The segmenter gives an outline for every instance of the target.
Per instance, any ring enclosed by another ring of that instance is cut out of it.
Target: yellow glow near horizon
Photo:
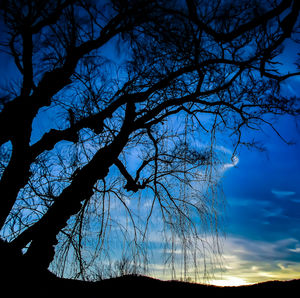
[[[210,283],[211,285],[220,286],[240,286],[250,284],[244,280],[244,279],[236,277],[228,277],[227,279],[211,280]]]

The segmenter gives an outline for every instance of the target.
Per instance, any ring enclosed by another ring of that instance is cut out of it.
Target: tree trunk
[[[113,165],[115,160],[119,155],[128,141],[129,136],[133,129],[135,114],[134,104],[127,104],[125,119],[123,125],[119,133],[111,144],[99,150],[90,162],[77,173],[72,182],[61,194],[40,220],[17,237],[12,243],[13,246],[20,249],[24,247],[31,241],[31,244],[27,251],[26,256],[41,268],[47,268],[53,259],[54,255],[54,249],[57,242],[56,236],[67,224],[67,222],[71,217],[79,212],[82,206],[82,202],[89,199],[93,194],[93,186],[98,180],[106,177],[109,171],[109,168]]]
[[[8,165],[5,170],[1,178],[0,183],[0,192],[2,195],[1,199],[0,218],[0,230],[4,224],[6,219],[10,212],[17,198],[18,194],[20,190],[27,182],[31,174],[30,171],[31,157],[29,145],[30,139],[31,129],[31,125],[24,121],[17,133],[17,135],[12,138],[12,155]]]

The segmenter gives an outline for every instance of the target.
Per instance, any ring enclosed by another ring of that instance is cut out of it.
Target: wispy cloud
[[[224,171],[230,168],[237,166],[237,165],[239,162],[239,158],[237,156],[233,156],[231,161],[230,163],[226,163],[223,165],[223,169]]]
[[[294,253],[300,253],[300,246],[298,245],[293,249],[290,249],[288,250]]]
[[[211,284],[224,286],[227,285],[232,286],[236,285],[251,284],[271,280],[287,280],[300,278],[300,269],[299,256],[297,260],[298,253],[300,253],[300,243],[297,239],[291,238],[287,238],[272,242],[252,240],[240,237],[234,237],[230,236],[223,240],[223,254],[219,265],[208,262],[206,264],[208,271],[213,270],[209,275],[211,279],[195,280],[198,282],[207,282]],[[171,275],[162,264],[158,262],[149,267],[153,276],[163,279],[172,279]],[[182,270],[182,263],[177,261],[174,265],[178,276],[177,278],[181,276]],[[191,267],[188,273],[193,278],[193,271]],[[293,259],[293,254],[296,254]]]
[[[274,207],[272,208],[267,210],[266,208],[263,212],[263,217],[277,217],[281,215],[282,215],[283,211],[283,209],[282,208],[278,208]]]
[[[271,191],[276,197],[281,198],[288,197],[292,196],[296,194],[297,193],[293,191],[279,190],[272,189]]]
[[[269,280],[286,280],[300,277],[300,263],[296,261],[291,260],[291,253],[300,253],[300,247],[298,241],[292,238],[284,239],[275,242],[255,241],[248,239],[236,237],[228,237],[224,243],[224,261],[223,270],[216,272],[214,278],[211,282],[212,284],[221,285],[228,285],[232,282],[240,282],[240,284],[245,284],[261,282]],[[292,244],[296,248],[289,248]]]

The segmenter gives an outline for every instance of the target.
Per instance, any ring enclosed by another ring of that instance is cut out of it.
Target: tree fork
[[[40,269],[47,269],[53,259],[57,242],[56,237],[59,233],[67,224],[67,222],[71,217],[79,212],[82,206],[82,201],[89,200],[93,193],[93,187],[97,180],[105,178],[108,173],[110,168],[123,149],[127,142],[130,134],[134,130],[135,108],[133,103],[127,103],[125,119],[119,134],[111,144],[99,150],[95,155],[91,162],[81,169],[74,178],[72,182],[60,195],[42,218],[31,227],[26,230],[10,243],[12,246],[22,250],[31,240],[31,243],[25,255],[32,260],[34,264],[38,264]]]

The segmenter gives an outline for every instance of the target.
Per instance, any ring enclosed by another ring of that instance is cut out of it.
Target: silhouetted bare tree
[[[154,224],[163,230],[171,260],[179,244],[184,246],[184,263],[194,247],[206,250],[203,232],[218,233],[218,214],[217,171],[221,169],[222,160],[216,139],[219,131],[234,141],[233,157],[239,144],[245,144],[242,132],[247,129],[258,129],[267,122],[266,114],[285,114],[298,115],[296,99],[283,97],[280,93],[280,83],[297,73],[280,74],[276,58],[282,51],[285,40],[291,38],[296,28],[300,2],[291,0],[248,1],[202,0],[168,1],[121,0],[109,1],[78,0],[22,1],[3,0],[1,4],[1,23],[3,27],[1,50],[12,57],[17,72],[15,82],[3,87],[0,113],[1,169],[0,191],[1,195],[0,220],[2,235],[12,249],[23,250],[24,257],[39,269],[46,269],[55,257],[62,276],[67,262],[77,265],[73,274],[84,277],[95,259],[110,257],[109,241],[116,238],[123,250],[120,254],[133,267],[147,262],[147,242],[155,241],[150,229]]]

